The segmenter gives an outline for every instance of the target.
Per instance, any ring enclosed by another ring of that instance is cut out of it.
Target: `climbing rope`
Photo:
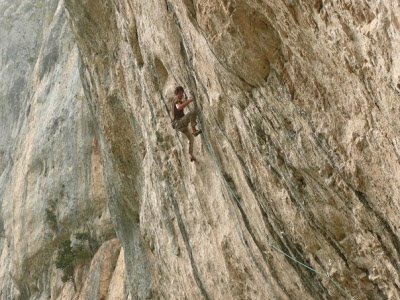
[[[267,237],[266,241],[269,246],[274,250],[279,253],[283,255],[297,264],[309,270],[322,277],[326,277],[338,290],[344,296],[349,299],[354,299],[348,291],[344,288],[326,272],[326,273],[320,272],[308,265],[300,261],[293,256],[285,252],[278,247]],[[203,142],[205,143],[206,147],[217,165],[219,166],[218,171],[225,184],[226,188],[228,189],[238,205],[241,206],[240,202],[234,190],[232,189],[222,173],[221,168],[221,164],[215,154],[213,148],[210,143],[203,138]],[[223,135],[226,136],[222,128],[217,124]],[[215,113],[211,108],[211,112],[215,117]],[[199,116],[200,122],[203,123],[201,116]],[[278,141],[279,145],[281,143]],[[285,163],[286,166],[286,160]]]
[[[346,289],[340,286],[340,284],[336,281],[327,273],[322,273],[318,271],[310,266],[301,262],[294,257],[286,253],[280,249],[270,242],[267,237],[267,242],[271,248],[298,264],[323,277],[329,278],[327,279],[332,282],[339,291],[348,298],[350,299],[354,299]]]
[[[349,292],[345,288],[341,287],[339,283],[335,280],[327,273],[322,273],[318,271],[310,266],[300,261],[293,256],[285,252],[278,247],[267,237],[266,243],[274,250],[279,253],[301,266],[311,271],[320,276],[325,277],[339,290],[342,295],[349,299],[354,299]],[[212,156],[217,165],[219,166],[218,171],[225,185],[229,192],[235,200],[237,204],[241,206],[240,202],[237,196],[235,191],[234,191],[226,180],[221,170],[221,165],[214,153],[212,147],[209,143],[205,143],[208,150]],[[225,135],[222,129],[220,129],[224,135]],[[215,113],[212,111],[213,115]]]

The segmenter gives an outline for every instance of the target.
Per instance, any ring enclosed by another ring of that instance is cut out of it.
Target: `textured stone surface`
[[[66,5],[83,59],[86,88],[104,146],[109,191],[112,197],[111,212],[117,225],[117,232],[125,232],[125,219],[136,219],[148,261],[131,258],[136,252],[125,249],[127,269],[140,265],[151,274],[152,290],[143,285],[140,278],[131,278],[133,293],[142,297],[181,298],[329,298],[346,297],[399,298],[399,188],[399,139],[399,86],[399,5],[394,1],[364,3],[353,1],[221,1],[104,1],[100,4],[68,0]],[[189,164],[187,157],[186,140],[171,130],[169,112],[173,87],[180,83],[195,93],[202,113],[200,118],[204,133],[196,142],[195,150],[200,158],[198,164]],[[335,280],[336,285],[325,277],[313,273],[290,260],[272,248],[272,244]],[[120,236],[123,247],[130,242],[128,235]]]
[[[119,240],[115,239],[108,242],[104,243],[93,258],[91,264],[89,272],[90,276],[88,276],[82,289],[79,299],[106,299],[106,296],[108,296],[109,284],[110,284],[120,251],[120,245]]]
[[[105,281],[124,286],[123,296],[109,289],[108,295],[144,299],[327,299],[347,298],[396,299],[400,297],[400,240],[399,173],[400,165],[399,113],[400,77],[400,6],[395,0],[383,1],[277,1],[101,0],[65,0],[65,6],[81,59],[79,68],[86,99],[88,116],[81,115],[81,123],[90,122],[94,130],[78,136],[81,145],[88,145],[75,172],[90,171],[97,179],[88,181],[75,174],[54,173],[46,179],[68,178],[66,186],[77,193],[79,187],[87,191],[78,207],[90,206],[90,213],[96,207],[106,215],[104,204],[107,199],[114,227],[123,249],[125,268],[119,259],[114,276]],[[19,143],[8,143],[13,131],[8,129],[3,144],[17,145],[11,151],[2,145],[2,153],[21,158],[18,167],[2,162],[3,173],[1,184],[3,227],[1,270],[13,270],[23,284],[15,287],[5,273],[0,273],[0,281],[6,290],[34,297],[46,288],[37,284],[38,280],[18,272],[18,262],[28,255],[16,246],[22,239],[21,218],[37,226],[39,211],[27,213],[40,197],[12,205],[6,194],[21,200],[23,187],[30,196],[39,184],[30,177],[27,169],[43,174],[26,149],[36,149],[33,135],[48,119],[40,119],[51,106],[41,105],[32,110],[29,117],[2,117],[0,126],[19,119],[28,124]],[[188,162],[187,140],[170,127],[171,92],[178,83],[196,95],[203,135],[195,139],[195,153],[200,160],[195,164]],[[75,228],[67,221],[81,219],[65,204],[57,209],[67,228]],[[38,226],[31,245],[46,257],[39,245],[42,231]],[[84,266],[76,269],[76,278],[96,276]],[[72,284],[68,282],[54,298],[64,294],[74,297]],[[318,275],[283,255],[280,250],[318,271]],[[73,110],[69,113],[58,111],[69,123],[79,115]],[[65,125],[70,135],[83,125]],[[53,154],[61,165],[66,150]],[[76,148],[70,136],[65,146]],[[40,282],[48,284],[49,271]],[[11,247],[3,246],[15,236]],[[124,283],[117,276],[125,271]],[[99,230],[97,237],[107,236]]]
[[[121,249],[116,266],[110,282],[109,284],[109,288],[108,292],[107,299],[121,300],[126,299],[125,276],[125,267],[124,252],[122,248]]]
[[[0,105],[1,109],[0,116],[0,175],[0,250],[1,254],[0,271],[0,299],[47,299],[51,296],[55,299],[62,286],[61,271],[55,268],[55,261],[60,244],[77,233],[88,233],[100,244],[115,236],[106,202],[99,145],[94,133],[93,122],[83,91],[79,73],[79,52],[66,19],[63,1],[0,1]]]

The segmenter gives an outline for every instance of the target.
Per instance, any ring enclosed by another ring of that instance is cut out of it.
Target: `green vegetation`
[[[67,241],[62,242],[58,249],[58,254],[56,260],[56,267],[62,270],[63,274],[62,281],[66,282],[73,278],[74,262],[74,253],[73,253],[70,240],[65,240]]]
[[[46,208],[46,221],[49,225],[50,227],[53,231],[57,231],[58,229],[58,224],[56,215],[53,208]]]
[[[65,282],[72,280],[74,284],[73,277],[74,270],[77,265],[83,264],[90,260],[98,249],[98,243],[89,233],[85,232],[86,233],[79,233],[75,234],[75,241],[73,244],[70,239],[64,241],[59,245],[56,260],[56,267],[63,271],[62,281]]]

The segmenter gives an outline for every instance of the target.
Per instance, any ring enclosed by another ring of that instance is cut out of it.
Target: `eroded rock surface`
[[[0,174],[0,250],[1,254],[0,271],[0,299],[56,299],[64,284],[61,280],[62,271],[55,266],[57,252],[64,241],[73,240],[76,234],[82,234],[92,241],[84,250],[86,255],[93,256],[99,246],[115,236],[106,201],[99,143],[94,132],[94,123],[85,98],[79,72],[79,52],[66,17],[63,1],[0,1],[0,83],[0,105],[1,109],[0,126]],[[90,265],[90,257],[75,264],[77,270]],[[76,282],[77,292],[83,283]],[[72,296],[76,292],[71,284]]]
[[[66,179],[71,195],[86,191],[79,205],[60,205],[57,211],[67,227],[80,218],[71,206],[84,210],[91,216],[95,206],[106,215],[105,199],[123,251],[109,252],[106,244],[97,252],[113,260],[114,276],[107,268],[107,281],[124,287],[123,293],[101,289],[101,295],[147,299],[327,299],[348,298],[395,299],[400,297],[400,239],[399,175],[400,149],[399,97],[400,93],[400,7],[396,1],[263,1],[111,0],[65,0],[65,6],[81,61],[71,71],[79,69],[85,95],[77,114],[71,100],[62,102],[70,109],[62,113],[69,137],[65,147],[88,147],[68,161],[58,159],[68,152],[59,148],[57,163],[77,164],[74,175],[59,171],[47,177],[44,160],[33,160],[35,126],[46,126],[47,119],[39,119],[51,105],[34,106],[28,117],[18,118],[29,123],[14,150],[1,151],[20,158],[10,166],[3,162],[2,189],[2,214],[4,218],[2,269],[13,270],[25,285],[13,287],[16,292],[32,296],[43,290],[37,280],[18,272],[19,262],[29,256],[18,248],[24,236],[20,221],[38,219],[37,203],[44,203],[38,178]],[[203,134],[195,140],[195,153],[200,161],[190,164],[187,153],[187,140],[171,128],[170,107],[175,85],[182,85],[196,95]],[[39,227],[30,242],[37,253],[43,253],[38,245],[44,230]],[[84,266],[75,268],[76,277],[91,278]],[[87,127],[68,124],[92,124],[84,135],[70,129]],[[10,290],[12,279],[0,274],[1,281]],[[83,174],[90,171],[97,179],[90,181]],[[48,271],[40,281],[48,284]],[[10,140],[12,131],[7,129],[6,141]],[[101,228],[91,219],[91,228]],[[124,284],[118,279],[125,272]],[[41,142],[43,157],[48,157]],[[70,297],[77,296],[69,287]]]

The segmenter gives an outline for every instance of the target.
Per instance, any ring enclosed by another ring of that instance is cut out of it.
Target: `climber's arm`
[[[177,103],[176,106],[178,110],[182,110],[188,105],[195,100],[192,99],[194,98],[190,98],[186,100],[181,103]]]

